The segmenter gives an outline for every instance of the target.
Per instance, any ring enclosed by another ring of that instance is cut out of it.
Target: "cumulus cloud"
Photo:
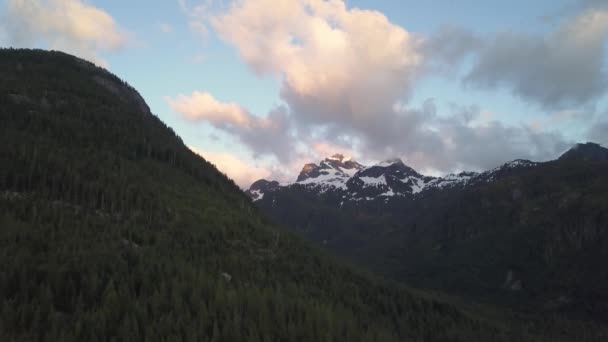
[[[223,130],[236,136],[257,155],[266,154],[274,154],[282,161],[288,160],[294,151],[293,138],[290,133],[290,120],[285,107],[278,107],[271,111],[265,119],[253,115],[239,105],[232,103],[221,103],[208,93],[194,92],[191,96],[180,95],[174,98],[166,98],[172,110],[181,114],[186,120],[208,123],[214,127]]]
[[[514,94],[527,101],[539,104],[546,109],[561,109],[584,105],[604,95],[608,85],[608,75],[604,65],[606,41],[608,37],[608,10],[594,7],[569,20],[553,33],[547,36],[510,32],[500,33],[486,40],[483,46],[479,50],[476,62],[466,78],[466,82],[483,89],[489,89],[501,87],[508,89]]]
[[[234,46],[248,66],[260,76],[271,75],[281,81],[280,95],[286,106],[263,117],[256,116],[235,104],[220,103],[207,94],[195,93],[189,97],[180,96],[169,100],[171,107],[188,118],[206,122],[237,137],[257,154],[274,155],[287,166],[307,156],[316,156],[323,151],[343,151],[362,156],[369,160],[398,156],[417,169],[445,172],[466,169],[487,169],[510,159],[525,158],[540,160],[552,158],[564,149],[566,139],[558,133],[539,132],[526,126],[510,126],[482,116],[477,106],[462,107],[449,115],[439,115],[435,104],[430,100],[415,109],[407,100],[418,78],[442,64],[460,62],[469,54],[487,49],[487,42],[466,30],[447,28],[425,39],[392,23],[380,12],[347,8],[343,1],[300,0],[285,2],[266,0],[242,0],[234,3],[226,12],[211,19],[212,26],[223,40]],[[301,154],[292,152],[302,145],[306,146]]]
[[[167,23],[161,23],[159,26],[160,31],[164,33],[169,33],[173,32],[174,29],[173,26]]]
[[[62,50],[90,60],[102,65],[108,65],[100,56],[101,52],[115,51],[124,47],[127,42],[127,35],[107,12],[78,0],[7,0],[5,10],[2,16],[2,26],[9,44],[15,47],[35,47],[41,44],[52,49]]]
[[[215,17],[212,21],[214,27],[223,39],[236,47],[245,62],[261,75],[276,75],[282,79],[281,94],[297,115],[296,119],[303,122],[325,124],[334,122],[343,124],[346,115],[352,125],[362,127],[390,108],[391,103],[405,96],[417,74],[423,58],[418,47],[421,43],[421,39],[390,22],[381,12],[356,9],[348,9],[343,1],[302,0],[277,2],[272,0],[249,0],[235,3],[228,13]]]
[[[272,171],[263,167],[247,162],[229,153],[205,151],[189,146],[190,149],[215,165],[218,169],[226,174],[230,178],[234,180],[241,188],[246,189],[254,182],[263,178],[272,178]]]

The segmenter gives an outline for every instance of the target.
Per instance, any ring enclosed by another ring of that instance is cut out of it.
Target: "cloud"
[[[503,88],[507,89],[524,100],[538,104],[546,109],[565,109],[588,104],[605,94],[608,86],[608,75],[604,65],[606,41],[608,37],[608,10],[592,8],[567,21],[559,29],[547,36],[510,32],[503,32],[485,40],[483,47],[479,49],[476,62],[466,77],[466,83],[484,89]]]
[[[588,132],[587,137],[589,141],[599,143],[603,145],[608,147],[608,111],[605,111],[598,114],[594,123],[590,128]]]
[[[245,145],[250,147],[256,156],[264,154],[274,154],[279,160],[284,161],[288,160],[295,149],[293,139],[290,133],[291,122],[285,107],[278,107],[271,111],[265,119],[253,115],[239,105],[232,103],[227,104],[220,102],[207,93],[194,92],[191,96],[180,95],[175,98],[166,98],[172,110],[180,114],[187,120],[198,122],[206,122],[214,127],[225,131],[239,138]]]
[[[160,31],[164,33],[172,33],[174,30],[173,26],[167,23],[161,23],[159,26]]]
[[[486,170],[510,160],[521,158],[536,160],[548,160],[558,155],[570,143],[558,132],[539,132],[523,125],[517,126],[507,125],[499,121],[488,119],[477,106],[462,106],[455,108],[450,115],[438,115],[435,103],[429,100],[420,108],[397,108],[392,120],[379,126],[373,131],[364,132],[362,136],[367,140],[361,146],[363,155],[372,155],[382,159],[394,156],[401,156],[407,164],[419,170],[443,173],[464,170]]]
[[[441,71],[448,71],[455,74],[456,69],[466,57],[473,54],[483,47],[485,41],[480,37],[476,36],[472,31],[456,26],[444,26],[425,39],[423,46],[423,52],[427,60],[426,62],[429,66],[430,70],[434,72]]]
[[[608,3],[604,0],[581,0],[579,4],[582,8],[603,9],[608,9]]]
[[[564,149],[566,140],[560,133],[540,132],[525,126],[511,126],[489,118],[476,106],[454,108],[453,113],[439,115],[434,101],[430,100],[417,108],[407,101],[412,89],[420,78],[450,63],[460,63],[469,55],[485,48],[487,42],[464,29],[447,28],[427,38],[409,32],[389,21],[381,12],[356,9],[348,9],[343,1],[302,0],[285,2],[266,0],[244,0],[236,2],[224,13],[211,17],[211,24],[222,39],[236,48],[244,62],[258,75],[276,77],[281,83],[280,96],[285,105],[261,117],[252,114],[237,104],[221,103],[208,94],[200,93],[168,99],[173,110],[192,120],[203,121],[236,137],[256,154],[274,156],[291,170],[295,161],[309,161],[324,151],[343,151],[371,160],[398,156],[417,169],[446,172],[465,169],[486,169],[514,158],[542,160],[554,157]]]
[[[605,146],[608,146],[608,121],[600,123],[599,123],[593,126],[590,131],[589,134],[590,141],[596,142],[601,144]]]
[[[213,26],[224,40],[236,47],[244,61],[259,75],[274,75],[282,80],[281,97],[290,104],[298,121],[315,124],[344,123],[344,117],[348,117],[352,125],[362,127],[374,120],[379,113],[390,108],[391,104],[407,95],[422,63],[422,55],[419,49],[421,39],[392,23],[380,12],[347,8],[343,1],[308,0],[280,2],[269,0],[249,0],[235,3],[226,14],[214,17],[212,21]]]
[[[199,38],[206,39],[209,33],[208,22],[215,13],[218,8],[224,7],[223,0],[199,0],[196,5],[192,5],[189,0],[177,0],[181,11],[188,17],[188,24],[190,31],[199,37]]]
[[[190,30],[196,34],[203,39],[207,37],[209,33],[207,26],[203,23],[199,21],[191,21],[189,24]]]
[[[241,188],[246,189],[254,182],[263,178],[272,178],[272,171],[263,167],[248,163],[229,153],[205,151],[189,146],[189,148],[194,152],[200,155],[207,160],[215,165],[219,170],[223,172],[237,183]]]
[[[90,60],[102,65],[108,65],[100,56],[100,52],[110,52],[119,50],[126,45],[128,35],[107,12],[78,0],[7,0],[5,10],[1,17],[3,27],[9,44],[15,47],[34,47],[42,44],[52,49],[62,50]]]

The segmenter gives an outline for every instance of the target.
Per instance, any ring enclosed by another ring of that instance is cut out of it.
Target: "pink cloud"
[[[118,25],[112,16],[103,10],[78,0],[42,0],[38,1],[24,0],[7,0],[7,19],[4,25],[11,43],[20,46],[32,47],[41,42],[47,44],[49,48],[63,50],[90,60],[104,66],[108,65],[100,56],[100,52],[115,51],[124,47],[129,40],[129,34]]]
[[[255,181],[264,178],[271,178],[272,172],[268,169],[245,161],[232,154],[224,152],[218,152],[204,151],[190,146],[189,148],[194,152],[200,155],[207,160],[212,163],[221,171],[236,182],[241,188],[246,189]]]

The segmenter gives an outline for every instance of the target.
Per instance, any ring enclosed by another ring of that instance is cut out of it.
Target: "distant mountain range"
[[[575,145],[556,160],[542,163],[525,160],[516,160],[484,172],[466,172],[439,177],[424,176],[397,159],[384,161],[375,165],[365,166],[340,155],[329,157],[317,164],[306,164],[295,182],[286,184],[264,180],[256,181],[247,192],[258,206],[277,222],[309,239],[374,271],[419,287],[429,287],[479,300],[506,305],[526,311],[543,310],[595,317],[608,317],[608,273],[600,260],[608,257],[608,149],[594,143]]]
[[[519,170],[537,166],[541,163],[520,159],[509,162],[485,172],[463,172],[440,177],[424,176],[405,164],[398,158],[386,160],[374,165],[366,166],[340,154],[336,154],[323,160],[319,164],[311,163],[304,165],[295,182],[283,184],[278,182],[261,179],[253,183],[246,192],[254,201],[262,200],[266,194],[271,196],[273,192],[284,189],[299,189],[319,195],[330,194],[336,198],[340,198],[340,206],[346,203],[353,204],[359,202],[380,201],[387,202],[394,199],[412,199],[423,196],[428,192],[447,190],[455,188],[463,188],[493,182]],[[558,160],[587,160],[604,161],[608,160],[608,150],[595,143],[587,143],[576,145],[561,156]]]

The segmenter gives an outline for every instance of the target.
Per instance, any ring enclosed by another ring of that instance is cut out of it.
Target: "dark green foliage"
[[[578,330],[565,330],[565,334],[545,336],[544,327],[483,317],[428,295],[414,293],[398,285],[382,281],[337,262],[297,238],[268,224],[236,186],[214,167],[187,149],[178,137],[149,111],[138,93],[111,74],[88,63],[62,53],[25,50],[0,50],[0,341],[454,341],[571,340]],[[601,337],[593,332],[579,340],[595,340]]]

